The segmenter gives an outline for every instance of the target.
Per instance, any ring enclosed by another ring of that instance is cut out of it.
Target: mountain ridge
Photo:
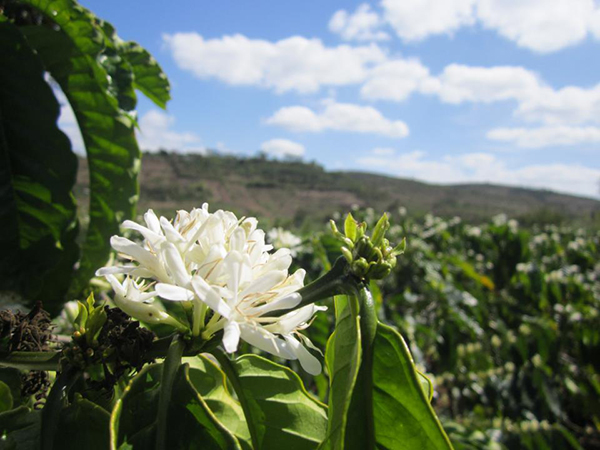
[[[553,222],[570,221],[588,225],[600,221],[600,201],[552,191],[482,183],[440,185],[366,172],[350,171],[328,171],[314,162],[269,159],[264,155],[243,158],[230,155],[162,153],[145,153],[142,160],[141,189],[138,211],[152,208],[167,216],[172,216],[177,209],[190,209],[208,201],[212,209],[223,208],[231,210],[240,215],[252,215],[276,223],[300,225],[306,221],[325,221],[336,211],[345,212],[353,206],[372,207],[378,211],[390,211],[404,206],[411,215],[419,216],[428,213],[444,216],[459,216],[471,222],[485,221],[494,215],[503,213],[526,222]],[[86,161],[81,158],[76,189],[76,196],[85,203],[89,190]]]

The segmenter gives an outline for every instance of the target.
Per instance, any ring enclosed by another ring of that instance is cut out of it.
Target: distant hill
[[[330,218],[334,211],[346,212],[354,205],[370,206],[379,211],[392,211],[403,205],[413,215],[419,216],[429,212],[443,216],[459,216],[471,222],[485,221],[495,214],[504,213],[525,222],[555,222],[566,221],[589,225],[600,221],[600,201],[547,191],[485,184],[447,185],[434,185],[416,181],[360,172],[329,172],[316,163],[274,160],[262,156],[251,158],[215,155],[186,155],[162,152],[157,154],[145,154],[142,162],[141,189],[139,212],[151,208],[169,217],[173,216],[175,210],[196,208],[206,201],[210,203],[211,209],[226,208],[240,215],[252,215],[275,222],[300,226],[307,218],[320,222]],[[84,201],[88,194],[87,168],[85,161],[81,161],[76,195]]]

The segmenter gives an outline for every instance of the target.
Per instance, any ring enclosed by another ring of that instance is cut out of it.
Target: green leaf
[[[305,389],[298,375],[287,367],[277,364],[259,356],[250,354],[244,355],[231,362],[224,353],[217,353],[217,357],[223,369],[233,386],[242,406],[252,439],[252,446],[255,450],[279,448],[289,450],[316,448],[326,435],[327,421],[326,406],[314,399]]]
[[[121,44],[120,49],[121,55],[126,59],[133,69],[134,77],[134,87],[138,89],[158,106],[164,109],[167,103],[170,99],[170,85],[168,79],[155,59],[151,56],[149,52],[136,43],[129,41]]]
[[[327,438],[322,444],[323,448],[341,449],[346,448],[360,448],[364,443],[364,426],[352,427],[348,422],[352,399],[359,372],[362,351],[361,346],[360,320],[357,314],[351,312],[358,309],[357,305],[352,306],[351,302],[356,302],[355,297],[335,296],[336,328],[327,345],[326,354],[326,361],[330,378],[329,411]],[[354,414],[351,423],[361,420]],[[356,414],[365,413],[365,411],[355,410]]]
[[[373,372],[374,394],[373,409],[377,446],[381,448],[392,449],[452,449],[451,444],[434,412],[424,391],[407,346],[399,333],[388,326],[380,323],[376,333]]]
[[[0,69],[0,224],[2,222],[0,268],[0,290],[17,290],[29,300],[43,299],[45,308],[55,312],[62,302],[72,275],[72,267],[78,257],[76,208],[72,192],[77,169],[77,160],[70,147],[68,139],[56,126],[60,107],[44,77],[44,68],[17,28],[8,22],[1,22],[0,37],[3,53]]]
[[[377,223],[373,232],[371,240],[373,246],[378,247],[382,242],[386,232],[390,225],[388,218],[386,213],[384,213]]]
[[[0,413],[0,434],[3,438],[0,442],[0,448],[4,449],[19,450],[39,450],[40,446],[40,439],[41,415],[39,411],[31,411],[27,406],[21,406],[6,412]]]
[[[101,22],[94,15],[71,0],[27,0],[26,2],[36,8],[59,26],[60,30],[56,31],[48,27],[23,27],[30,43],[36,50],[43,61],[45,67],[59,84],[74,111],[85,144],[90,177],[90,222],[76,279],[70,293],[75,295],[83,288],[96,269],[106,261],[110,252],[109,237],[119,231],[119,224],[125,219],[133,217],[139,191],[137,180],[141,156],[134,134],[135,121],[124,109],[131,109],[131,93],[122,72],[124,63],[119,59],[105,65],[98,62],[114,56],[111,52],[117,45],[106,34]],[[119,73],[118,80],[109,75]]]
[[[73,403],[62,410],[57,431],[54,438],[54,448],[63,450],[78,450],[82,449],[91,450],[104,450],[109,448],[109,422],[110,416],[108,412],[101,407],[83,398],[78,393]]]
[[[183,449],[241,449],[237,440],[214,415],[202,397],[196,390],[189,377],[189,369],[187,365],[181,365],[175,378],[166,425],[167,438],[170,448]],[[158,414],[159,395],[163,369],[161,364],[152,364],[147,366],[129,383],[120,399],[115,403],[110,420],[110,436],[112,448],[119,449],[155,449],[156,425]]]
[[[345,234],[347,238],[354,242],[356,241],[358,230],[357,224],[351,213],[349,213],[346,218],[345,221]]]
[[[227,379],[224,373],[217,365],[204,355],[200,355],[197,357],[187,359],[190,363],[191,367],[189,372],[190,376],[190,381],[220,422],[237,437],[243,449],[251,449],[251,438],[247,423],[246,423],[243,410],[239,402],[232,396],[227,387]]]
[[[13,399],[10,387],[6,384],[0,380],[0,413],[10,410],[13,406]]]
[[[8,387],[9,387],[13,403],[13,407],[17,407],[24,403],[27,399],[23,399],[21,394],[22,386],[21,371],[17,369],[13,368],[6,368],[2,367],[0,370],[0,381]]]

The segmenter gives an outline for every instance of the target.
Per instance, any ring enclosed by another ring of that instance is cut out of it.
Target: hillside
[[[566,221],[589,224],[600,219],[600,201],[546,191],[485,184],[453,185],[433,185],[411,180],[359,172],[328,172],[315,163],[270,160],[263,157],[247,158],[212,155],[183,155],[163,152],[156,154],[145,154],[143,158],[139,210],[143,211],[150,207],[167,216],[172,216],[175,210],[196,207],[207,201],[214,208],[227,208],[241,215],[252,215],[275,222],[300,225],[308,218],[319,221],[327,220],[335,211],[347,211],[353,205],[370,206],[377,210],[393,210],[404,205],[412,215],[421,215],[429,212],[443,216],[457,215],[474,222],[486,220],[500,212],[525,221]],[[77,196],[83,201],[87,195],[87,166],[82,159],[78,179]]]

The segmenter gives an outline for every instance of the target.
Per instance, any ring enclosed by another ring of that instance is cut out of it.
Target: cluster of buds
[[[93,294],[84,302],[78,302],[79,313],[75,321],[75,330],[72,337],[72,342],[63,348],[63,354],[67,362],[71,365],[87,371],[91,374],[92,381],[102,380],[102,385],[109,388],[122,374],[131,369],[139,369],[150,360],[144,356],[150,348],[155,337],[154,333],[147,329],[139,327],[139,322],[132,321],[130,317],[119,309],[102,306],[95,306]]]
[[[331,227],[336,238],[342,242],[341,252],[349,264],[351,273],[360,279],[381,279],[387,276],[396,265],[396,257],[404,252],[406,244],[405,238],[394,248],[384,236],[390,225],[387,215],[384,213],[377,223],[371,237],[366,235],[367,226],[365,222],[357,223],[351,214],[347,215],[344,225],[344,233],[340,232],[332,219]]]

